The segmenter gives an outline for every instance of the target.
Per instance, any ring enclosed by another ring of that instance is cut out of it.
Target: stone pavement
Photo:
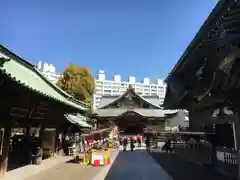
[[[43,171],[37,175],[31,176],[25,179],[26,180],[50,180],[54,179],[59,180],[92,180],[98,173],[104,167],[95,167],[82,165],[75,163],[65,163],[58,165],[53,167],[53,168]]]
[[[173,154],[169,154],[162,152],[156,152],[156,151],[150,153],[155,160],[164,168],[173,179],[174,180],[224,180],[232,180],[231,178],[227,177],[224,175],[216,172],[210,169],[184,160]]]
[[[53,157],[42,161],[41,165],[29,165],[25,166],[9,171],[5,173],[3,180],[25,180],[27,177],[32,176],[48,169],[60,164],[62,164],[72,159],[72,157],[66,156],[62,157],[61,156],[57,157]]]
[[[119,151],[115,152],[112,156],[112,161],[110,165],[104,167],[92,180],[105,180],[105,178],[107,175],[113,164],[119,153]]]
[[[105,180],[127,180],[125,179],[134,180],[172,180],[172,179],[160,165],[153,159],[149,153],[144,150],[139,149],[132,152],[131,151],[123,152],[119,152],[119,153],[113,164],[106,177],[105,176]]]
[[[23,180],[52,180],[53,178],[59,180],[91,180],[95,178],[106,166],[96,167],[90,166],[92,165],[87,166],[82,164],[70,162],[66,162],[55,166],[51,168],[41,172],[35,175],[29,177]],[[113,150],[115,151],[110,151],[113,157],[116,152],[117,154],[117,150]],[[100,180],[102,179],[97,179]]]

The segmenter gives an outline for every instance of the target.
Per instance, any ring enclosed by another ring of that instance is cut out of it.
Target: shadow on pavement
[[[110,169],[108,172],[108,173],[104,180],[123,180],[128,179],[128,176],[130,175],[126,174],[126,173],[122,167],[126,167],[130,166],[130,164],[128,160],[131,160],[132,153],[137,152],[142,152],[146,150],[142,150],[138,149],[133,151],[125,151],[127,152],[120,151],[117,156]],[[130,172],[130,167],[129,170]],[[129,180],[131,180],[130,178]]]
[[[68,161],[65,163],[70,163],[79,164],[83,162],[83,159],[73,159]]]
[[[159,163],[162,167],[173,179],[174,180],[234,180],[222,174],[212,171],[214,170],[208,169],[206,168],[184,160],[180,158],[173,154],[169,154],[161,152],[151,152],[152,157]]]

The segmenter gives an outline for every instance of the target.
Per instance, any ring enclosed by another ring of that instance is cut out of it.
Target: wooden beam
[[[29,114],[29,109],[24,108],[20,107],[11,107],[9,113],[11,116],[14,116],[23,118],[27,117],[28,112]]]

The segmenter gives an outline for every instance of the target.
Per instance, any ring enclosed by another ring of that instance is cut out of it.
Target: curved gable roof
[[[201,44],[204,38],[208,38],[208,37],[212,38],[212,36],[209,36],[209,33],[213,31],[216,26],[219,26],[221,20],[224,20],[223,15],[230,11],[230,7],[235,4],[238,4],[239,2],[235,0],[218,0],[218,1],[210,14],[197,33],[184,52],[169,74],[167,78],[166,77],[165,82],[168,82],[171,76],[175,73],[180,71],[188,62],[189,59],[190,61],[189,55],[194,52],[194,50],[198,48]],[[191,60],[195,60],[194,58]],[[215,33],[218,34],[220,33]]]
[[[70,95],[62,90],[43,76],[41,72],[35,68],[35,66],[18,56],[6,48],[4,46],[0,45],[0,71],[2,72],[9,77],[9,78],[23,86],[27,87],[31,90],[36,92],[44,96],[55,100],[60,102],[64,104],[83,111],[87,111],[89,108],[86,104],[74,98]]]
[[[126,113],[133,112],[138,114],[144,117],[167,117],[171,115],[173,116],[177,114],[178,112],[178,110],[172,111],[160,109],[148,109],[138,108],[130,109],[122,108],[124,109],[118,108],[112,108],[110,109],[98,109],[96,112],[97,116],[100,117],[117,117],[125,114]]]
[[[159,100],[159,104],[153,103],[143,97],[135,92],[133,88],[130,85],[129,88],[121,95],[117,97],[115,96],[111,97],[111,95],[109,99],[106,103],[105,101],[101,106],[101,102],[100,101],[100,105],[99,109],[103,109],[108,107],[112,105],[120,100],[124,97],[128,95],[130,93],[134,94],[137,97],[146,103],[152,106],[157,109],[163,109],[160,106],[160,102]]]

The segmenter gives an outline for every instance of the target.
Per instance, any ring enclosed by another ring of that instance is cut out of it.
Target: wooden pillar
[[[234,128],[235,128],[233,132],[235,132],[234,137],[236,138],[233,138],[237,141],[235,143],[236,145],[236,149],[238,157],[238,173],[237,180],[240,180],[240,111],[237,111],[236,114],[235,122],[234,124]]]
[[[67,132],[67,130],[68,129],[64,128],[62,133],[61,134],[60,145],[59,154],[61,155],[65,155],[66,154],[65,141],[66,136]]]
[[[39,135],[40,141],[40,145],[42,149],[43,147],[43,141],[44,131],[45,127],[42,125],[40,129]]]
[[[85,144],[85,137],[82,133],[80,139],[81,140],[82,152],[86,153],[85,152],[86,149]]]
[[[212,142],[211,155],[210,153],[211,159],[211,164],[213,169],[216,169],[217,167],[217,160],[218,162],[217,154],[216,145],[214,141]]]
[[[189,125],[190,129],[191,129],[195,131],[204,131],[204,125],[208,124],[212,124],[211,119],[213,111],[214,108],[211,108],[207,109],[191,109],[189,112]]]
[[[215,138],[213,138],[211,144],[212,145],[211,148],[211,152],[210,156],[211,160],[211,166],[213,170],[216,170],[217,166],[218,158],[217,159],[217,154],[216,145]],[[215,107],[211,107],[213,108],[206,109],[202,114],[202,118],[204,118],[203,121],[205,126],[210,126],[212,125],[213,127],[212,115],[214,111]],[[204,126],[203,130],[205,131],[207,130]],[[215,130],[213,130],[213,133],[215,133]]]
[[[201,123],[204,122],[201,120],[205,117],[201,116],[201,115],[199,111],[194,109],[193,109],[189,111],[189,128],[193,131],[199,131],[201,127]]]
[[[188,113],[189,121],[189,128],[192,129],[193,127],[193,114],[194,114],[193,110],[189,110],[189,115]]]
[[[231,122],[232,126],[233,133],[234,143],[234,150],[237,150],[237,143],[236,130],[236,120],[234,120]]]
[[[58,153],[60,146],[59,133],[59,128],[56,128],[55,135],[55,145],[54,154],[57,153]]]
[[[26,130],[25,134],[26,136],[30,136],[30,127],[27,127]]]
[[[3,146],[1,159],[0,164],[1,162],[0,167],[0,177],[3,177],[5,172],[7,171],[8,161],[9,144],[9,143],[11,135],[11,126],[9,125],[7,125],[4,130]]]
[[[94,127],[95,125],[95,129],[99,129],[100,128],[100,124],[99,120],[96,120]]]

